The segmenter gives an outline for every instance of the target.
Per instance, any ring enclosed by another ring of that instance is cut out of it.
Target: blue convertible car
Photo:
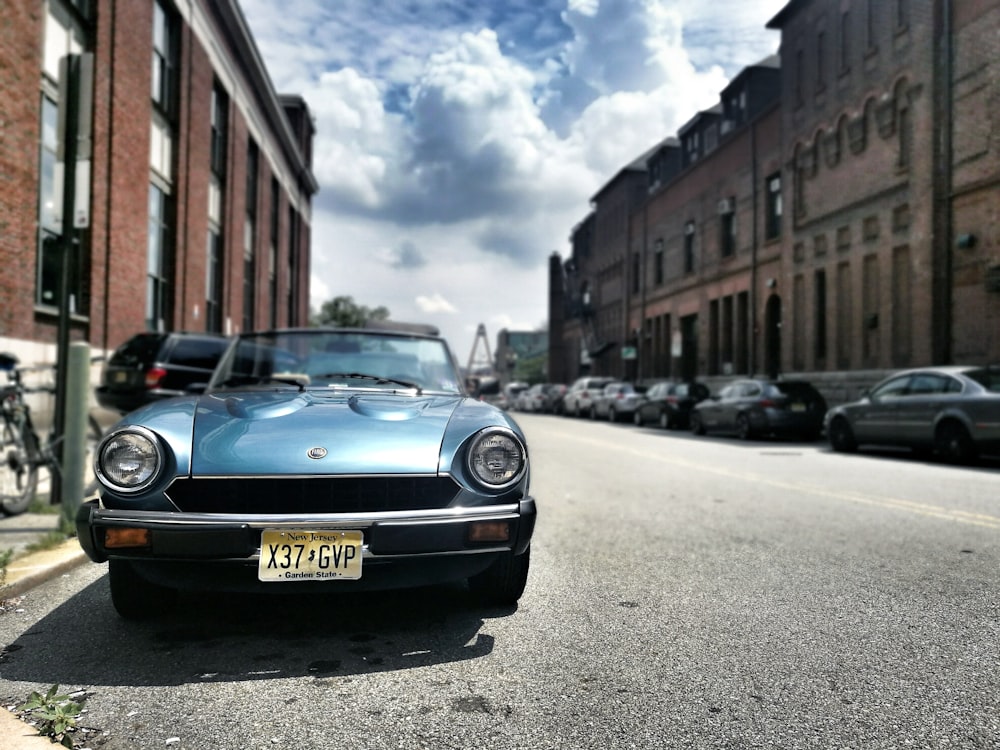
[[[467,579],[471,591],[490,603],[514,604],[525,589],[536,510],[528,489],[529,469],[524,434],[505,412],[468,394],[446,342],[437,336],[387,330],[315,328],[272,331],[235,336],[203,392],[154,403],[130,413],[108,433],[96,452],[95,469],[101,484],[100,496],[81,505],[77,520],[79,542],[93,561],[108,561],[112,603],[121,616],[138,620],[162,612],[179,589],[262,591],[328,591],[396,588]]]

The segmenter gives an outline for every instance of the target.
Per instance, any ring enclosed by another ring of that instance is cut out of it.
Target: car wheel
[[[832,420],[828,428],[828,437],[830,444],[834,451],[847,453],[854,452],[857,446],[853,432],[849,424],[845,418],[838,417]]]
[[[468,582],[470,592],[484,602],[495,605],[515,605],[525,590],[530,563],[530,545],[526,551],[518,556],[510,552],[504,553],[486,570],[469,578]]]
[[[592,421],[597,419],[597,414],[595,406],[591,406],[589,410],[589,417]]]
[[[611,407],[608,412],[608,422],[618,422],[618,416],[615,409]]]
[[[690,427],[692,432],[697,435],[704,435],[706,432],[701,416],[696,412],[690,416]]]
[[[642,417],[638,410],[633,413],[633,422],[635,426],[643,426],[643,422]]]
[[[131,563],[127,560],[111,559],[109,563],[109,580],[113,606],[121,617],[127,620],[147,620],[167,611],[177,592],[173,589],[148,582],[136,573]]]
[[[748,416],[745,413],[737,414],[736,421],[736,429],[738,437],[742,440],[750,440],[753,436]]]
[[[977,453],[975,446],[965,426],[955,420],[949,420],[938,426],[935,436],[935,445],[938,453],[943,460],[953,463],[970,463],[976,459]]]

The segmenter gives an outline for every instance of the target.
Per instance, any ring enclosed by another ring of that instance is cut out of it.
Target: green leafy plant
[[[74,748],[74,743],[70,734],[76,727],[76,718],[82,710],[82,705],[72,700],[69,695],[58,695],[59,685],[53,685],[44,696],[36,691],[32,692],[25,703],[17,709],[38,722],[36,727],[40,735],[49,737],[51,741],[67,748]]]
[[[0,586],[6,581],[7,569],[14,555],[14,549],[10,549],[0,551]]]

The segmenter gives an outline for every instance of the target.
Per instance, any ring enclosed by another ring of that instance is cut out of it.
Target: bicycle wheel
[[[27,425],[18,425],[4,418],[0,435],[0,510],[4,514],[10,516],[22,513],[28,508],[35,496],[38,476],[37,465],[31,458],[37,453],[37,442],[33,433]]]

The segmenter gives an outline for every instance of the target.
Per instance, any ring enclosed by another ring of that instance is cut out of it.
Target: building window
[[[683,267],[684,273],[693,273],[695,268],[695,222],[689,221],[685,224],[684,237],[684,244]]]
[[[208,237],[206,251],[206,331],[223,332],[223,301],[225,272],[223,232],[224,221],[223,200],[225,190],[226,148],[228,137],[228,95],[217,83],[212,89],[210,113],[211,140],[208,221]]]
[[[177,20],[161,0],[155,0],[153,4],[153,21],[152,36],[153,48],[151,77],[150,184],[148,215],[146,314],[146,326],[148,330],[163,331],[169,327],[172,319],[172,293],[174,225],[174,207],[173,190],[176,120],[176,72],[178,59]]]
[[[766,239],[774,239],[780,236],[782,227],[782,211],[781,174],[777,173],[768,177],[766,181],[766,209],[767,213],[765,225]]]
[[[277,273],[277,258],[279,242],[280,212],[280,195],[279,184],[277,178],[272,178],[271,183],[270,235],[269,240],[268,265],[269,309],[270,328],[276,328],[278,324],[278,296]]]
[[[794,80],[794,99],[796,107],[801,107],[804,103],[804,78],[805,74],[804,51],[801,49],[797,49],[795,57]]]
[[[654,260],[654,272],[655,284],[658,286],[663,284],[665,279],[664,264],[664,247],[662,239],[657,239],[655,243]]]
[[[60,95],[59,82],[61,62],[66,55],[83,53],[88,49],[89,7],[83,0],[64,2],[51,0],[46,5],[42,59],[38,165],[39,189],[37,212],[38,225],[36,255],[35,303],[40,306],[54,308],[60,305],[60,283],[63,273],[61,236],[63,232],[62,218],[64,195],[56,175],[61,134],[59,130]],[[70,313],[85,314],[89,311],[87,270],[89,266],[89,245],[86,233],[73,233],[75,241],[66,267]]]
[[[725,258],[733,256],[736,252],[737,240],[736,201],[734,196],[719,202],[719,240],[721,257]]]
[[[867,0],[866,8],[865,29],[867,52],[870,55],[877,52],[876,31],[876,10],[879,4],[882,0]]]
[[[171,318],[170,311],[171,296],[170,291],[170,279],[172,240],[171,234],[172,222],[170,196],[155,184],[151,184],[149,193],[148,224],[146,311],[146,329],[153,331],[165,331]]]
[[[822,92],[825,88],[826,84],[825,77],[825,54],[826,36],[825,31],[820,30],[817,34],[816,43],[816,86],[817,92]]]
[[[243,253],[244,257],[243,278],[243,310],[242,331],[252,331],[255,327],[256,285],[257,266],[256,254],[258,158],[259,154],[255,141],[249,140],[247,158],[246,206],[244,224]]]
[[[176,109],[177,53],[178,41],[177,25],[172,16],[164,7],[162,2],[158,0],[154,3],[153,26],[153,44],[151,90],[151,97],[155,107],[163,113],[172,116]]]
[[[288,272],[288,280],[286,286],[286,306],[289,326],[298,325],[299,285],[298,271],[299,265],[300,221],[299,216],[294,207],[290,205],[288,209],[288,225],[289,242],[287,262]]]
[[[895,0],[895,11],[896,31],[903,31],[908,27],[909,19],[909,0]]]
[[[850,11],[845,11],[841,14],[840,27],[840,69],[842,75],[850,70],[850,56],[851,52],[850,45],[851,36],[850,27]]]
[[[826,299],[827,295],[826,280],[826,274],[824,269],[815,270],[814,281],[814,355],[817,369],[824,369],[827,352],[827,321],[826,317],[827,305]]]

